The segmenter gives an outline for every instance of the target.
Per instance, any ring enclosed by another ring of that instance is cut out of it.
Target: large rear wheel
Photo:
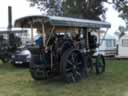
[[[60,64],[62,76],[65,81],[69,83],[73,82],[77,82],[81,80],[85,72],[85,68],[84,61],[83,57],[80,51],[75,49],[68,49],[70,50],[66,50],[61,58],[61,63]]]

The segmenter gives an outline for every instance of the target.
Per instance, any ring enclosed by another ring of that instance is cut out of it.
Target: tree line
[[[105,13],[107,9],[107,8],[104,7],[104,3],[107,3],[112,5],[120,14],[119,16],[126,22],[126,25],[128,25],[128,0],[26,0],[31,3],[29,4],[32,6],[36,6],[42,11],[46,11],[48,15],[61,16],[75,17],[80,18],[88,19],[99,20],[105,19]]]

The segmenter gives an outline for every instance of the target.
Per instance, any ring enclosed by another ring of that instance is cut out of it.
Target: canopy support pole
[[[46,40],[46,37],[44,24],[42,22],[42,33],[43,41],[43,45],[46,46],[46,42],[45,44]]]
[[[33,24],[31,22],[31,35],[32,45],[34,45],[34,38],[33,35],[34,37],[33,32]]]
[[[47,46],[50,39],[52,35],[55,28],[55,26],[53,26],[51,30],[50,34],[47,40],[46,45]]]
[[[50,56],[51,62],[51,72],[53,68],[53,55],[52,51],[53,45],[51,45],[50,48],[51,52]],[[55,28],[55,26],[53,26],[51,30],[50,34],[47,41],[46,46],[47,46],[50,39],[52,35]]]

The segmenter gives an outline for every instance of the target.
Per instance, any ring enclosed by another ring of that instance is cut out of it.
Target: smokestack
[[[8,28],[11,29],[12,27],[12,7],[10,6],[8,6]]]
[[[12,7],[10,6],[8,6],[8,30],[11,30],[9,31],[8,32],[8,44],[10,47],[12,42],[11,41],[11,35],[12,23]]]

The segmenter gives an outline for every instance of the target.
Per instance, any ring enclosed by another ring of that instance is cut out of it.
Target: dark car
[[[28,66],[31,60],[31,54],[29,50],[25,48],[18,48],[18,49],[13,55],[12,53],[11,59],[13,60],[11,60],[14,65],[23,65]]]

